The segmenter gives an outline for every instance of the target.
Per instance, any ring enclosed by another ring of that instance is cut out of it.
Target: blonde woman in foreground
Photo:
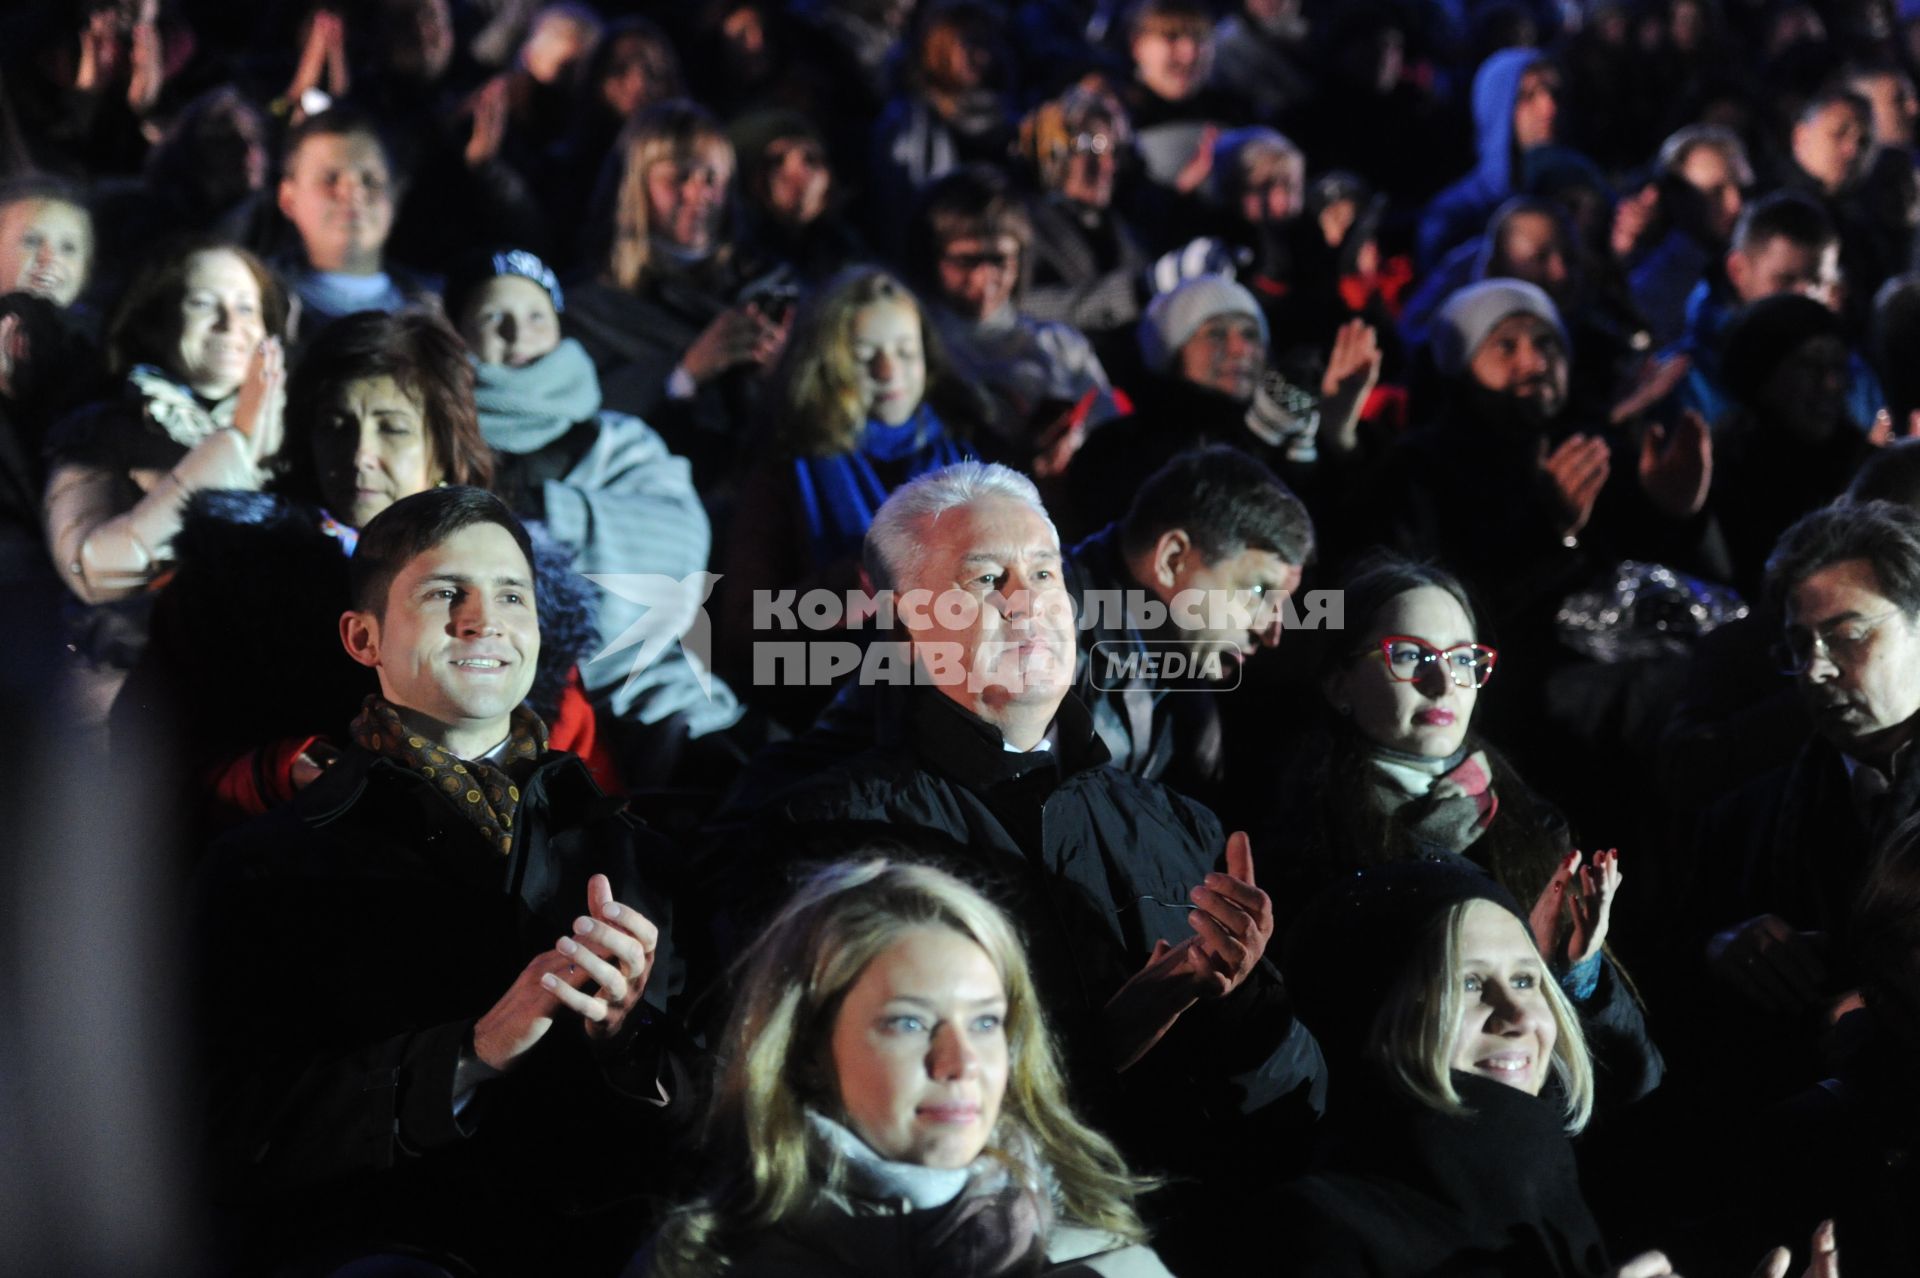
[[[1112,1144],[1073,1116],[1020,942],[1007,918],[981,894],[947,873],[923,866],[873,860],[828,867],[807,882],[742,960],[706,1137],[717,1179],[706,1197],[674,1213],[629,1274],[681,1278],[722,1273],[748,1278],[808,1275],[1105,1275],[1111,1278],[1170,1278],[1148,1246],[1132,1200],[1148,1184],[1131,1176]]]

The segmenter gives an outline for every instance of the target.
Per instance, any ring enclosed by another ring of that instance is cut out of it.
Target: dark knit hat
[[[461,315],[474,293],[490,280],[505,275],[518,275],[541,286],[551,297],[556,313],[564,312],[564,297],[557,275],[537,254],[523,249],[503,247],[484,252],[468,254],[459,261],[449,273],[443,293],[445,311],[451,322],[458,326]]]
[[[1297,1015],[1315,1036],[1330,1061],[1356,1058],[1361,1055],[1378,1014],[1420,949],[1432,926],[1455,904],[1486,899],[1509,911],[1525,925],[1526,913],[1506,889],[1471,861],[1454,853],[1435,853],[1427,859],[1370,866],[1347,874],[1311,899],[1289,931],[1283,962],[1285,980]]]
[[[1729,393],[1743,405],[1752,406],[1769,374],[1805,343],[1823,335],[1844,340],[1840,320],[1827,306],[1795,292],[1762,298],[1746,307],[1729,327],[1722,357],[1722,379]]]

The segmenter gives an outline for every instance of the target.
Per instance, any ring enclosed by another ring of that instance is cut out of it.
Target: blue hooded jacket
[[[1448,249],[1483,232],[1488,217],[1501,202],[1516,192],[1512,150],[1512,118],[1521,80],[1526,71],[1547,60],[1545,53],[1535,48],[1504,49],[1490,56],[1476,72],[1472,90],[1472,106],[1479,156],[1475,169],[1435,197],[1428,205],[1417,232],[1417,264],[1423,271],[1430,270]]]

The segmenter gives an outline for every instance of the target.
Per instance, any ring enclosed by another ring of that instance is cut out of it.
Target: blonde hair
[[[1458,902],[1433,921],[1375,1020],[1366,1051],[1394,1083],[1416,1100],[1446,1113],[1463,1114],[1468,1110],[1450,1080],[1453,1037],[1461,1014],[1461,983],[1456,977],[1461,965],[1461,935],[1468,909],[1478,902],[1477,898]],[[1540,986],[1557,1030],[1550,1066],[1566,1097],[1566,1129],[1571,1135],[1583,1129],[1592,1113],[1594,1084],[1590,1054],[1578,1016],[1542,958]]]
[[[892,303],[911,310],[919,323],[923,355],[928,358],[929,387],[936,361],[928,348],[938,341],[915,294],[894,275],[877,267],[857,266],[840,271],[806,300],[794,323],[777,375],[781,410],[777,441],[788,451],[798,456],[831,457],[854,451],[868,415],[861,389],[861,369],[853,351],[853,330],[863,309],[879,303]]]
[[[685,99],[661,102],[636,114],[623,130],[616,145],[623,162],[616,188],[611,242],[606,269],[613,283],[631,292],[641,288],[653,267],[652,234],[647,174],[656,162],[667,161],[681,163],[709,149],[724,154],[729,183],[736,167],[733,148],[722,126],[703,108]],[[716,244],[715,254],[724,254],[725,248]]]
[[[657,1278],[692,1278],[721,1271],[744,1242],[807,1214],[824,1196],[844,1192],[844,1164],[814,1141],[805,1115],[810,1106],[835,1114],[839,1104],[829,1061],[832,1029],[845,995],[868,965],[911,928],[948,927],[980,945],[998,970],[1005,992],[1009,1074],[1001,1111],[986,1153],[1026,1172],[1007,1152],[1016,1135],[1026,1135],[1055,1182],[1054,1198],[1063,1218],[1136,1242],[1146,1233],[1131,1203],[1151,1182],[1132,1177],[1113,1144],[1078,1120],[1067,1102],[1062,1067],[1043,1018],[1025,954],[1012,922],[987,898],[949,873],[927,866],[875,859],[831,865],[811,877],[743,956],[734,971],[737,995],[720,1050],[721,1069],[708,1115],[706,1139],[722,1179],[714,1192],[671,1215],[655,1243],[652,1273]]]

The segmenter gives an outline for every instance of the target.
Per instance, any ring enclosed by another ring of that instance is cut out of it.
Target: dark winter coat
[[[1211,811],[1159,785],[1113,769],[1084,708],[1071,696],[1060,704],[1051,750],[1008,752],[997,730],[933,689],[880,688],[880,731],[875,749],[801,784],[766,806],[759,821],[758,864],[735,863],[729,881],[746,892],[796,861],[845,853],[878,840],[922,849],[986,886],[1014,914],[1030,949],[1040,996],[1066,1054],[1075,1094],[1132,1159],[1147,1167],[1173,1166],[1218,1177],[1230,1170],[1224,1144],[1247,1129],[1243,1116],[1263,1113],[1269,1123],[1304,1117],[1319,1088],[1318,1047],[1292,1016],[1274,968],[1264,964],[1227,1000],[1194,1006],[1140,1064],[1116,1076],[1105,1058],[1102,1010],[1114,993],[1147,962],[1157,940],[1177,944],[1189,937],[1187,893],[1220,861],[1226,837]]]
[[[213,847],[197,885],[194,946],[210,1171],[229,1239],[254,1263],[376,1241],[462,1257],[487,1274],[612,1273],[635,1246],[646,1222],[628,1198],[663,1183],[676,1123],[691,1097],[686,1058],[664,1016],[682,978],[671,937],[671,851],[600,792],[575,756],[547,752],[522,777],[514,851],[504,859],[424,777],[356,746],[291,803],[235,831]],[[661,929],[642,1022],[619,1048],[596,1053],[573,1018],[562,1015],[516,1071],[480,1085],[459,1115],[452,1105],[455,1066],[476,1022],[585,909],[591,873],[609,875],[615,900],[638,908]],[[656,1082],[673,1101],[661,1107]]]
[[[1274,1272],[1306,1278],[1592,1278],[1610,1271],[1600,1230],[1582,1196],[1572,1152],[1554,1105],[1499,1082],[1455,1071],[1451,1079],[1470,1113],[1447,1115],[1408,1099],[1373,1077],[1354,1085],[1337,1079],[1320,1167],[1284,1190],[1265,1224],[1286,1260]],[[1341,1096],[1342,1086],[1354,1086],[1356,1095]]]

